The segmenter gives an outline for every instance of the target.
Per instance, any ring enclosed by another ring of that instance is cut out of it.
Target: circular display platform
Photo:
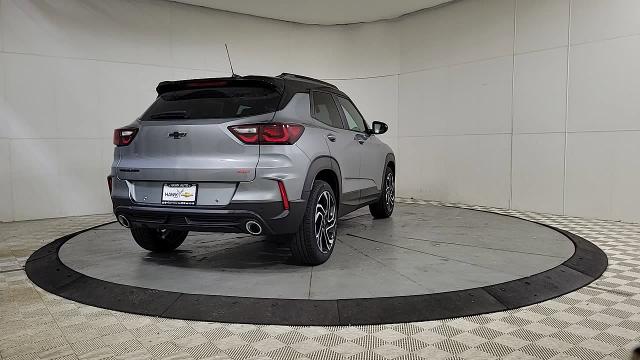
[[[313,267],[295,265],[286,246],[243,234],[192,233],[177,251],[170,253],[152,253],[139,248],[133,241],[129,231],[114,222],[59,239],[35,252],[27,262],[27,273],[34,283],[55,294],[90,305],[142,314],[195,320],[302,325],[327,325],[388,323],[431,320],[505,310],[535,303],[578,289],[600,276],[607,266],[606,255],[593,244],[571,233],[510,216],[461,208],[427,205],[397,204],[394,214],[390,219],[374,220],[365,209],[340,219],[338,240],[333,255],[326,264]]]

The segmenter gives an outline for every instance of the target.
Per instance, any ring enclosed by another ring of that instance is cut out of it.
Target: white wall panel
[[[637,222],[640,217],[640,209],[637,205],[637,201],[640,197],[640,156],[640,131],[630,132],[598,132],[569,134],[567,153],[567,171],[566,212],[578,216],[608,218]]]
[[[52,84],[55,88],[54,98],[55,102],[55,117],[57,124],[56,138],[95,138],[101,136],[101,127],[98,125],[104,110],[99,108],[100,100],[97,96],[87,96],[88,92],[98,91],[99,85],[97,74],[100,65],[95,61],[87,60],[65,59],[61,58],[56,61],[54,72],[54,79]]]
[[[512,57],[502,57],[490,60],[405,74],[400,75],[399,104],[399,117],[401,121],[399,134],[403,136],[451,135],[472,134],[505,133],[510,131],[511,125]]]
[[[564,150],[565,138],[564,132],[557,134],[527,134],[515,135],[513,139],[513,161],[512,208],[558,214],[563,214],[563,208]]]
[[[510,142],[509,135],[468,135],[460,136],[399,137],[399,153],[402,163],[398,175],[398,188],[400,195],[421,197],[422,198],[503,207],[509,207],[509,174]]]
[[[13,221],[13,205],[11,181],[10,141],[11,140],[0,138],[0,213],[0,221]]]
[[[566,115],[567,71],[567,48],[557,48],[551,50],[547,50],[515,56],[514,107],[514,133],[555,132],[564,132]]]
[[[56,97],[55,72],[51,70],[56,68],[59,61],[58,58],[38,56],[11,54],[4,54],[4,60],[5,74],[6,108],[4,112],[7,117],[9,138],[55,138],[58,132],[56,108]]]
[[[105,1],[95,0],[26,1],[18,0],[4,0],[0,22],[5,36],[4,51],[56,56],[168,65],[171,61],[170,42],[171,38],[168,6],[167,2],[146,0],[135,1],[131,0]]]
[[[447,134],[490,133],[501,133],[510,131],[511,123],[512,66],[513,62],[512,57],[502,57],[494,59],[450,67],[449,69],[448,110],[450,117],[446,125]]]
[[[47,142],[52,140],[27,140],[12,140],[11,145],[12,181],[15,186],[13,186],[14,220],[20,220],[63,216],[59,205],[62,200],[61,196],[62,192],[52,187],[58,184],[56,163],[60,161]]]
[[[440,190],[435,186],[436,180],[426,178],[425,171],[428,167],[432,172],[441,173],[444,171],[444,164],[434,159],[436,155],[429,148],[429,138],[425,137],[398,137],[398,142],[396,156],[398,161],[396,183],[397,196],[414,197],[421,199],[435,199],[434,193]],[[439,169],[438,165],[443,165]]]
[[[435,69],[399,75],[398,115],[399,119],[398,136],[423,136],[446,133],[448,118],[448,68],[443,67]]]
[[[4,53],[0,52],[0,139],[9,137],[9,133],[8,120],[10,116],[5,94],[5,83],[6,85],[5,76],[6,68],[5,64]],[[1,0],[0,1],[0,7],[1,5]],[[0,9],[1,12],[1,6]]]
[[[221,16],[216,13],[205,11],[201,8],[179,4],[168,4],[170,8],[171,30],[171,49],[172,65],[176,67],[196,69],[212,69],[230,74],[230,71],[224,44],[230,41],[226,37],[228,33],[217,20]]]
[[[567,45],[568,41],[570,0],[517,0],[516,9],[516,38],[515,47],[516,53],[522,53],[537,50],[553,48]]]
[[[515,0],[487,0],[485,1],[459,1],[446,6],[422,12],[399,20],[398,34],[400,43],[400,68],[402,72],[423,69],[438,66],[456,64],[506,55],[513,53],[514,19],[514,12]]]
[[[88,140],[80,139],[58,140],[25,139],[11,141],[11,149],[12,177],[15,221],[38,218],[77,215],[104,212],[108,209],[104,194],[105,172],[100,160],[99,140]]]
[[[640,36],[629,37],[600,42],[589,43],[572,47],[570,64],[569,99],[569,116],[568,127],[570,131],[619,130],[640,129],[640,85]]]
[[[400,45],[395,35],[395,26],[394,22],[385,21],[377,23],[361,24],[340,27],[344,38],[338,43],[340,48],[334,51],[334,55],[342,54],[340,66],[333,65],[332,71],[340,70],[340,76],[346,78],[362,77],[382,75],[396,74],[398,71]],[[312,44],[315,48],[318,44]]]
[[[631,35],[640,34],[640,1],[634,0],[572,0],[571,23],[571,42],[575,44],[612,38]]]
[[[3,28],[0,24],[0,51],[4,51],[4,41]],[[4,0],[0,0],[0,21],[2,20],[3,4]]]

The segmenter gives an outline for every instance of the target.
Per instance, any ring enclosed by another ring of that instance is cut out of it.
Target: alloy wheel
[[[395,200],[395,186],[394,177],[393,173],[389,172],[385,180],[385,204],[389,210],[393,209]]]
[[[316,207],[314,219],[315,226],[314,227],[316,240],[318,248],[322,253],[326,253],[330,252],[334,244],[336,236],[336,226],[337,222],[336,211],[336,206],[335,199],[329,191],[325,190],[320,194],[316,204]]]

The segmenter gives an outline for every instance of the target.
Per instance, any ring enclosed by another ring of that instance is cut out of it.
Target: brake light
[[[193,88],[197,88],[216,87],[222,87],[227,85],[229,83],[226,81],[193,81],[185,84],[186,87]]]
[[[107,182],[110,195],[112,192],[112,176],[110,175],[108,176],[107,177]]]
[[[283,182],[279,180],[278,181],[278,185],[282,201],[284,210],[289,210],[289,202],[285,186]]]
[[[257,144],[290,145],[295,143],[302,135],[304,131],[304,126],[297,124],[274,123],[270,124],[253,124],[232,126],[228,127],[231,133],[244,143],[256,145]]]
[[[132,142],[138,131],[138,128],[120,128],[114,130],[113,139],[113,144],[117,146],[127,146]]]

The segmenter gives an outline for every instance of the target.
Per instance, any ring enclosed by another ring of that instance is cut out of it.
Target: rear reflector
[[[138,131],[138,128],[120,128],[114,130],[113,139],[113,144],[117,146],[126,146],[130,144],[133,140]]]
[[[272,123],[268,124],[252,124],[232,126],[228,127],[231,133],[235,135],[239,140],[246,144],[250,144],[255,145],[260,144],[285,145],[289,145],[293,144],[300,138],[304,131],[304,126],[297,124]]]
[[[285,186],[283,182],[279,180],[278,181],[278,185],[282,201],[284,210],[289,210],[289,202]]]

